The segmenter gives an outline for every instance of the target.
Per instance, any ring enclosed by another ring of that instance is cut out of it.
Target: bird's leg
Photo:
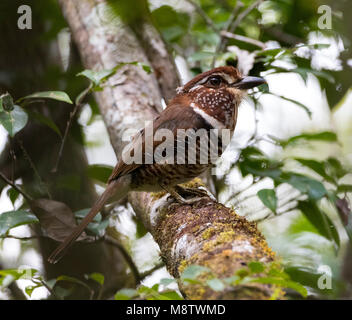
[[[203,191],[203,193],[197,193],[198,196],[199,194],[203,195],[199,197],[195,197],[188,199],[183,198],[178,191],[184,190],[183,187],[178,186],[175,187],[163,185],[161,187],[169,193],[178,203],[183,204],[192,204],[206,198],[209,199],[209,197],[208,195],[204,196],[205,195]],[[195,195],[196,193],[194,192],[188,192],[188,194],[192,194]],[[185,189],[190,189],[193,191],[193,189],[191,188],[187,188]],[[178,190],[176,190],[176,187],[177,187]],[[185,193],[187,193],[187,190],[186,191]]]

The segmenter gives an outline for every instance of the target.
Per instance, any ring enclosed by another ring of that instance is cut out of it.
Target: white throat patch
[[[196,103],[191,103],[190,105],[196,113],[203,117],[213,128],[220,130],[225,129],[226,127],[225,125],[215,118],[209,115],[195,104]]]

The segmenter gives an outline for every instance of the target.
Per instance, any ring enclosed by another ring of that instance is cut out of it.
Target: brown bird
[[[50,256],[48,262],[55,263],[61,259],[65,252],[70,247],[96,215],[112,197],[119,199],[123,198],[130,191],[155,191],[164,189],[180,203],[192,203],[199,200],[199,197],[188,199],[184,199],[181,195],[182,191],[195,195],[201,194],[200,190],[184,190],[178,184],[186,182],[198,176],[213,164],[209,161],[201,162],[201,145],[198,138],[194,150],[197,158],[192,161],[187,156],[187,151],[184,161],[177,161],[176,157],[179,153],[180,138],[178,134],[181,130],[193,129],[195,133],[200,131],[209,138],[210,133],[212,129],[227,130],[232,134],[236,124],[238,107],[244,97],[246,90],[265,83],[264,79],[257,77],[243,77],[236,68],[229,66],[216,68],[198,75],[182,87],[178,88],[176,96],[171,100],[166,108],[154,119],[151,132],[153,136],[160,130],[166,129],[174,135],[171,142],[172,154],[160,161],[146,161],[147,157],[158,149],[165,140],[152,140],[152,145],[148,147],[146,128],[140,131],[134,138],[128,149],[122,153],[122,157],[117,164],[108,180],[107,188],[93,206],[88,214],[69,236],[62,242]],[[124,159],[134,156],[136,152],[141,152],[143,158],[141,163],[134,162],[128,163]],[[190,145],[191,138],[183,136],[184,148],[181,153]],[[217,154],[220,156],[225,146],[217,138],[218,146]],[[206,158],[209,158],[211,146],[206,149]],[[164,156],[163,151],[158,156]]]

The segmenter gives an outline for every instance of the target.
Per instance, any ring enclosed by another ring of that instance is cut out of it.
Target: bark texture
[[[185,267],[190,264],[207,265],[219,278],[232,275],[250,261],[269,262],[275,260],[274,255],[257,229],[256,225],[239,216],[232,210],[212,200],[203,200],[192,206],[175,204],[171,206],[167,194],[156,193],[131,192],[129,199],[135,211],[160,246],[162,257],[170,273],[177,278]],[[144,63],[151,64],[143,48],[146,44],[142,46],[132,28],[120,19],[105,0],[61,0],[60,2],[86,67],[95,70],[114,67],[119,62],[139,61]],[[158,86],[158,80],[168,75],[157,73],[148,75],[142,69],[135,66],[126,66],[113,77],[109,79],[104,90],[96,94],[115,152],[119,155],[123,145],[121,141],[124,131],[130,128],[142,128],[144,120],[151,120],[160,108],[161,96],[167,96],[166,89]],[[259,299],[271,297],[273,290],[270,286],[259,284],[250,288],[240,288],[233,291],[215,292],[204,286],[181,287],[187,299],[223,299],[232,298]],[[147,32],[151,46],[157,42],[158,52],[167,52],[159,35],[153,28],[154,32]],[[167,55],[162,54],[158,56],[166,65],[170,59]],[[193,186],[201,182],[197,180],[189,183]],[[172,63],[167,69],[176,71]],[[179,83],[174,79],[174,88]]]
[[[220,278],[230,277],[238,270],[244,267],[251,261],[259,261],[265,264],[275,260],[275,255],[268,246],[264,238],[257,228],[255,223],[249,222],[243,217],[239,216],[231,209],[209,198],[200,201],[194,205],[181,205],[170,202],[169,195],[162,192],[158,193],[139,193],[130,193],[129,199],[133,207],[160,247],[162,258],[166,265],[168,270],[173,277],[178,278],[186,267],[193,264],[208,267],[211,271],[213,276]],[[271,287],[266,285],[251,285],[234,290],[230,288],[219,292],[211,290],[209,287],[201,285],[191,285],[185,286],[181,284],[180,288],[187,299],[267,299],[273,292]],[[186,187],[193,187],[204,186],[199,179],[194,179]]]

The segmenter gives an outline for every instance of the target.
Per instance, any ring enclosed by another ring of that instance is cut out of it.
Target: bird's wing
[[[177,129],[185,129],[183,130],[192,129],[206,128],[210,126],[206,121],[189,106],[180,104],[172,104],[160,113],[160,115],[153,120],[153,136],[158,129],[169,129],[173,134],[175,140],[177,138]],[[132,172],[142,165],[137,163],[126,164],[121,158],[109,178],[108,183],[115,179]],[[138,133],[138,134],[133,137],[133,141],[130,145],[124,152],[131,152],[131,150],[142,150],[142,155],[145,155],[145,128]],[[157,146],[161,144],[165,140],[157,141],[153,141],[153,153]]]

